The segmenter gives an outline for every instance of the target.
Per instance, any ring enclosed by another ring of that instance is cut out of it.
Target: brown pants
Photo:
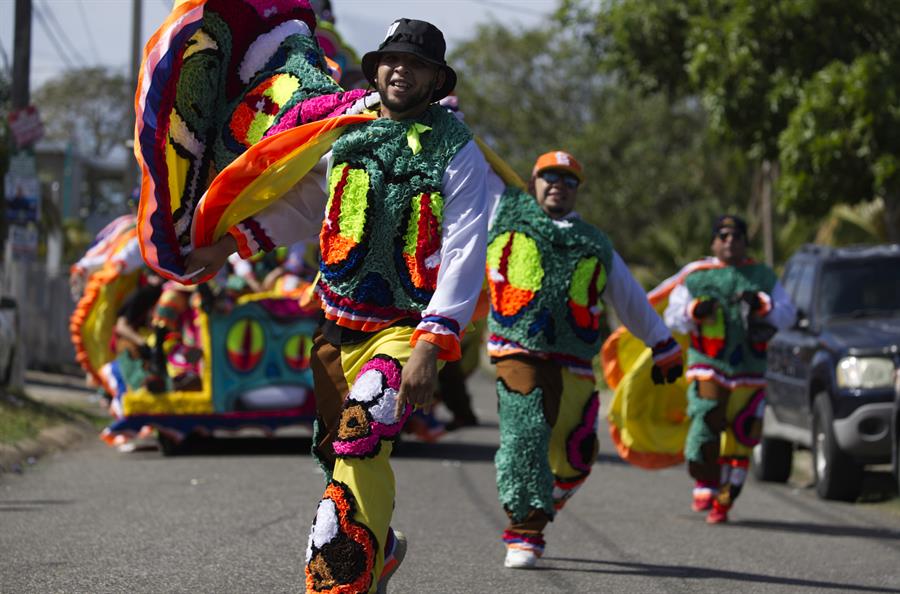
[[[344,401],[350,390],[342,369],[340,348],[329,343],[320,332],[316,331],[313,338],[310,366],[313,374],[317,413],[319,427],[313,447],[313,453],[325,468],[334,469],[335,457],[333,444],[338,428]]]

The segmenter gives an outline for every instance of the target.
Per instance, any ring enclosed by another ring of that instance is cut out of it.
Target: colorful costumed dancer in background
[[[460,358],[460,331],[471,319],[482,285],[487,229],[485,183],[488,167],[468,128],[445,110],[433,104],[453,90],[457,76],[444,60],[445,44],[442,33],[430,23],[402,18],[393,23],[379,49],[363,56],[363,71],[378,93],[350,92],[313,100],[308,105],[328,106],[329,113],[370,113],[362,122],[348,126],[319,161],[284,197],[238,225],[217,242],[192,252],[188,270],[216,270],[236,248],[243,257],[265,246],[286,245],[319,233],[321,253],[320,276],[316,289],[324,311],[324,324],[314,340],[312,363],[319,414],[314,449],[327,473],[327,486],[311,529],[306,556],[307,592],[382,592],[405,553],[405,539],[390,529],[396,486],[389,461],[394,441],[414,406],[427,405],[433,397],[438,361]]]
[[[690,424],[684,448],[690,474],[695,480],[692,509],[699,512],[708,510],[707,523],[727,522],[728,512],[741,490],[747,475],[752,448],[759,441],[765,400],[766,345],[775,331],[790,325],[795,317],[795,309],[772,269],[747,257],[747,230],[745,222],[736,216],[724,215],[715,220],[711,247],[714,257],[688,266],[694,269],[683,276],[671,292],[665,314],[666,323],[676,332],[690,335],[687,377],[691,381],[688,391],[688,413]]]
[[[539,156],[532,171],[530,193],[507,187],[492,217],[487,258],[490,305],[488,350],[497,371],[501,443],[496,456],[498,495],[510,521],[502,537],[507,546],[506,568],[532,568],[544,550],[544,528],[590,474],[598,449],[596,433],[599,402],[591,360],[600,352],[603,297],[612,305],[621,321],[654,350],[653,381],[674,382],[682,373],[682,351],[603,232],[582,220],[574,210],[578,188],[584,179],[581,165],[569,154],[558,150]],[[488,187],[496,196],[499,178],[492,177]]]

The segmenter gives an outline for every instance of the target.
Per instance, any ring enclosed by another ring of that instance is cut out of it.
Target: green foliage
[[[69,70],[42,85],[34,94],[33,103],[39,108],[45,128],[45,139],[63,142],[75,141],[83,153],[98,157],[106,157],[115,147],[121,147],[132,134],[130,123],[134,107],[133,92],[126,76],[115,73],[104,67],[88,67],[75,70]]]
[[[824,215],[839,201],[854,203],[884,196],[887,228],[896,239],[900,214],[896,196],[900,166],[897,147],[900,17],[896,4],[877,0],[611,0],[592,10],[592,2],[572,0],[565,5],[570,14],[591,15],[596,23],[595,49],[601,52],[604,66],[631,85],[648,92],[664,91],[672,97],[698,96],[709,115],[710,126],[722,140],[742,147],[752,160],[782,161],[782,206],[809,215]]]
[[[833,62],[805,84],[802,90],[801,99],[780,139],[783,174],[780,180],[780,189],[784,206],[808,213],[821,215],[827,213],[835,202],[855,204],[871,200],[875,195],[883,198],[885,220],[889,238],[896,240],[900,213],[900,95],[897,72],[900,65],[884,53],[863,55],[850,64]]]
[[[645,94],[624,87],[614,78],[598,70],[594,49],[578,31],[551,26],[548,30],[513,32],[497,24],[479,29],[473,41],[460,45],[450,62],[461,72],[457,91],[467,123],[527,181],[536,156],[549,150],[564,149],[575,155],[585,167],[587,181],[579,191],[577,209],[585,218],[609,234],[619,252],[642,282],[650,285],[673,273],[686,262],[709,253],[709,226],[713,217],[725,210],[742,212],[749,186],[749,165],[740,152],[709,139],[705,114],[697,101],[687,100],[671,104],[663,93]]]
[[[0,443],[13,444],[23,439],[35,437],[44,429],[65,423],[75,423],[83,425],[89,423],[99,429],[109,423],[108,416],[92,409],[69,405],[51,405],[29,397],[24,391],[0,391]]]

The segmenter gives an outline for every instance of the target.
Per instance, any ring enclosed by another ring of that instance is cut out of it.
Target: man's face
[[[548,216],[555,219],[561,219],[570,213],[574,209],[579,183],[578,178],[568,171],[549,168],[540,171],[533,181],[535,196],[539,205]]]
[[[730,227],[725,227],[718,230],[713,240],[711,248],[714,256],[729,265],[735,265],[743,261],[746,257],[746,238],[738,229]]]
[[[437,67],[421,60],[412,54],[404,53],[386,53],[381,56],[377,67],[375,81],[377,90],[381,97],[382,106],[387,109],[385,116],[397,119],[414,116],[430,104],[434,89],[443,82],[444,72]]]

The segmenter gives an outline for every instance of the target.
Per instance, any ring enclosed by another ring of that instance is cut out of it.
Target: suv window
[[[796,307],[807,315],[811,314],[812,310],[811,306],[812,302],[815,277],[815,267],[813,263],[809,262],[803,262],[798,265],[796,286],[792,294]]]
[[[869,315],[900,314],[900,258],[877,258],[873,259],[845,260],[826,264],[823,269],[820,294],[820,312],[823,317],[838,317],[842,316],[861,317]]]
[[[795,289],[799,276],[799,271],[802,266],[800,263],[795,260],[787,263],[784,273],[783,272],[782,284],[789,296],[793,299],[795,293]]]

